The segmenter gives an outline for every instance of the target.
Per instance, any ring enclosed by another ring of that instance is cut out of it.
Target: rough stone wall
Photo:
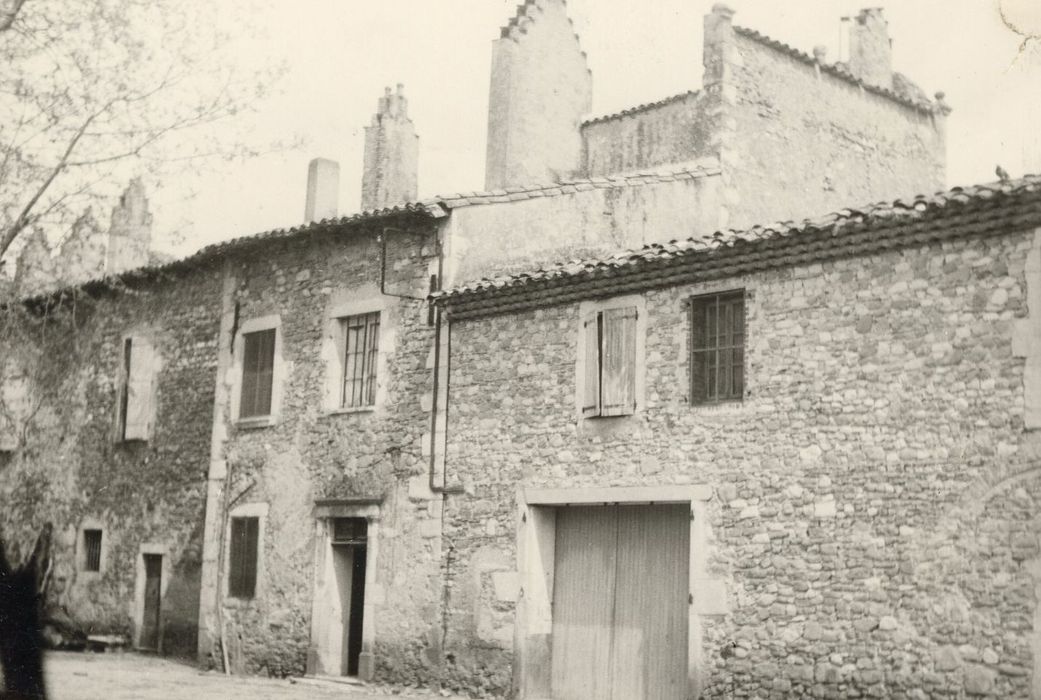
[[[269,508],[261,537],[262,550],[256,597],[250,601],[222,597],[226,640],[232,668],[275,675],[304,673],[309,651],[315,583],[316,499],[381,498],[378,547],[375,585],[366,588],[366,601],[374,606],[376,677],[405,681],[428,680],[440,654],[439,579],[441,498],[428,489],[431,358],[434,331],[427,323],[428,276],[437,256],[433,229],[388,234],[387,292],[421,299],[381,298],[378,293],[380,252],[374,228],[266,246],[263,254],[234,259],[229,267],[239,325],[264,316],[279,314],[284,380],[279,420],[273,426],[249,429],[237,424],[227,404],[221,407],[230,429],[223,453],[229,476],[229,500],[238,505],[266,503]],[[384,398],[374,411],[329,411],[323,398],[330,372],[338,371],[325,361],[323,343],[331,311],[340,300],[382,299],[387,304],[381,313],[381,352],[386,354],[380,381]],[[222,577],[219,590],[227,592],[226,578]]]
[[[564,0],[526,0],[493,46],[489,104],[485,189],[492,190],[513,185],[558,182],[574,176],[581,166],[580,124],[591,108],[592,77],[570,20],[567,16]]]
[[[1012,354],[1012,327],[1027,316],[1024,264],[1034,235],[1018,234],[983,240],[967,240],[774,271],[711,284],[695,284],[647,293],[646,389],[644,402],[633,417],[576,420],[575,362],[579,323],[578,304],[455,323],[452,332],[448,477],[467,487],[446,504],[447,676],[462,689],[486,682],[499,694],[509,690],[515,598],[495,581],[516,573],[517,503],[520,488],[690,484],[707,484],[715,494],[705,507],[711,530],[704,575],[725,579],[728,613],[702,617],[700,635],[705,697],[876,696],[930,697],[985,693],[1000,697],[1027,697],[1039,660],[1036,636],[1041,439],[1024,428],[1023,359]],[[683,302],[694,294],[738,288],[747,290],[746,392],[743,403],[694,408],[688,404],[688,316]],[[719,652],[733,642],[730,659]]]
[[[454,209],[446,226],[447,253],[446,286],[490,276],[534,269],[543,266],[678,238],[712,233],[720,227],[721,186],[718,172],[698,177],[665,175],[660,181],[636,186],[600,187],[589,184],[561,188],[566,193],[487,205],[464,206]],[[707,162],[710,169],[717,168],[715,162]]]
[[[151,543],[167,547],[170,578],[163,585],[161,646],[164,653],[188,656],[195,654],[206,469],[208,464],[219,293],[219,271],[205,267],[129,290],[107,292],[94,299],[79,296],[74,303],[78,320],[74,326],[64,312],[54,313],[48,342],[33,344],[34,333],[5,333],[3,356],[19,358],[30,381],[27,391],[36,417],[30,421],[24,442],[0,460],[0,525],[28,547],[38,526],[49,520],[55,524],[53,599],[94,634],[117,633],[133,639],[135,615],[140,619],[134,588],[139,582],[140,544]],[[115,441],[124,336],[130,332],[149,335],[158,358],[155,382],[155,426],[148,442]],[[103,528],[101,574],[83,571],[76,558],[83,558],[78,530],[83,526]]]
[[[945,167],[944,116],[917,111],[842,80],[749,37],[731,31],[726,53],[722,95],[725,117],[719,124],[720,157],[728,185],[729,228],[741,228],[760,223],[814,216],[856,204],[936,192],[944,187]]]
[[[711,154],[708,142],[710,126],[705,117],[704,94],[691,92],[644,108],[636,108],[631,112],[594,120],[584,123],[581,130],[583,145],[583,177],[596,177],[673,163],[681,163]]]

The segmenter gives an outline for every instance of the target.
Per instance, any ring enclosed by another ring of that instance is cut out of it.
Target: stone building
[[[526,0],[493,44],[486,190],[416,200],[417,137],[401,90],[383,95],[366,133],[362,214],[338,215],[339,165],[321,158],[310,163],[304,225],[228,241],[171,264],[118,272],[29,304],[29,311],[67,308],[88,339],[74,364],[46,352],[26,353],[78,392],[38,394],[31,363],[5,365],[4,399],[18,410],[42,401],[44,425],[77,424],[63,441],[40,428],[0,440],[3,497],[20,505],[0,513],[5,528],[54,519],[66,536],[57,552],[64,583],[58,598],[101,631],[124,631],[139,645],[183,653],[197,624],[199,658],[239,673],[350,675],[528,697],[584,682],[560,670],[605,662],[581,656],[582,637],[551,614],[554,604],[594,620],[604,609],[569,608],[589,590],[583,539],[629,527],[628,567],[600,578],[631,596],[640,570],[661,570],[655,595],[675,597],[660,622],[677,641],[640,656],[639,639],[602,620],[602,633],[633,653],[626,697],[638,697],[650,677],[709,694],[876,691],[923,682],[940,694],[981,689],[1020,694],[1030,679],[1028,564],[1037,558],[1030,471],[1037,393],[1016,388],[1034,377],[1032,280],[1037,180],[963,191],[781,227],[754,226],[942,188],[946,107],[892,70],[884,20],[876,10],[858,16],[849,62],[832,64],[733,23],[733,12],[720,4],[707,16],[702,88],[600,118],[588,115],[593,80],[561,0]],[[726,363],[694,365],[689,317],[707,319],[709,297],[728,326]],[[130,188],[112,228],[151,225],[140,188]],[[643,504],[627,510],[567,508],[595,502]],[[693,407],[692,391],[708,392],[710,368],[716,394]],[[973,589],[985,568],[1002,584]],[[662,547],[640,544],[663,527]],[[672,595],[689,582],[689,603]],[[654,612],[629,606],[637,620]]]
[[[450,332],[449,382],[441,386],[452,415],[446,438],[450,479],[466,490],[445,500],[446,674],[462,680],[478,672],[519,697],[723,697],[742,696],[887,697],[1039,697],[1041,554],[1041,359],[1041,177],[1033,177],[866,207],[815,219],[648,246],[629,253],[467,284],[435,296]]]

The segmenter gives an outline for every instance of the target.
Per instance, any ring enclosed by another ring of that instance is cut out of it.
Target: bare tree
[[[0,0],[0,262],[19,237],[36,226],[61,231],[94,200],[109,197],[125,184],[128,171],[146,172],[154,179],[172,177],[206,157],[250,154],[232,117],[253,105],[278,72],[264,64],[246,68],[234,57],[235,41],[220,29],[229,13],[227,4],[188,0],[169,2],[135,0]]]

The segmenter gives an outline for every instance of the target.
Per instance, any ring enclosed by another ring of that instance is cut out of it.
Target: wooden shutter
[[[125,352],[129,352],[129,359],[127,363],[126,404],[123,440],[148,440],[151,431],[153,396],[153,376],[154,354],[151,342],[146,338],[135,336],[125,345]]]
[[[635,411],[636,330],[637,312],[635,306],[616,309],[609,309],[602,312],[602,393],[601,400],[602,404],[600,416],[628,415]]]
[[[257,332],[244,334],[242,385],[241,392],[239,418],[270,415],[271,409],[275,340],[276,329],[271,329]]]
[[[259,525],[259,517],[237,517],[231,519],[231,537],[229,561],[229,595],[241,598],[252,598],[255,594]]]
[[[601,340],[600,327],[600,315],[597,311],[588,315],[583,322],[584,347],[584,362],[582,416],[586,417],[600,415]]]

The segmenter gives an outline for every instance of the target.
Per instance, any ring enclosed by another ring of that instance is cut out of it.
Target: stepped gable
[[[566,0],[527,0],[518,6],[514,14],[507,23],[500,28],[500,38],[504,38],[519,41],[523,35],[527,33],[530,25],[536,21],[537,15],[543,12],[542,6],[547,2],[557,2],[566,8]],[[573,31],[573,35],[583,59],[588,60],[587,54],[581,47],[581,39],[577,32]],[[573,20],[568,16],[568,23],[574,28]]]

